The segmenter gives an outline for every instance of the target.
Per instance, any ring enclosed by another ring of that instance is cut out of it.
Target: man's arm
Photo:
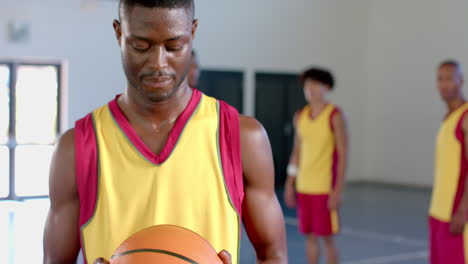
[[[297,174],[299,163],[299,157],[300,153],[299,152],[300,140],[299,136],[297,132],[297,125],[298,113],[296,113],[294,117],[294,127],[295,127],[293,147],[289,163],[288,162],[287,176],[286,183],[285,181],[284,198],[285,202],[288,207],[293,208],[296,206],[295,187],[295,182]]]
[[[466,222],[466,217],[468,210],[468,177],[467,177],[464,184],[464,190],[463,195],[458,208],[455,213],[451,221],[450,229],[451,233],[456,234],[461,234],[464,230]],[[465,147],[465,155],[468,155],[468,117],[466,114],[462,122],[462,128],[464,135],[465,140],[463,143]]]
[[[271,149],[267,135],[260,123],[254,119],[249,117],[241,116],[240,121],[240,131],[243,169],[245,185],[245,199],[243,205],[243,221],[248,235],[256,251],[258,263],[265,264],[282,264],[287,263],[287,253],[284,218],[274,190],[274,169]]]
[[[341,204],[343,191],[344,191],[345,179],[348,157],[348,138],[346,124],[344,116],[342,112],[337,112],[332,119],[332,123],[335,135],[336,149],[338,157],[337,174],[336,184],[330,197],[329,204],[329,209],[334,210],[339,208]]]
[[[45,228],[44,237],[44,264],[75,264],[80,247],[79,238],[79,228],[78,223],[79,219],[79,201],[76,183],[75,174],[74,131],[70,130],[61,137],[56,147],[51,164],[49,184],[50,208]]]

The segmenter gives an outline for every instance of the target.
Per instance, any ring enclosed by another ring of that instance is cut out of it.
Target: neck
[[[464,100],[463,96],[460,96],[456,98],[451,100],[446,101],[447,107],[449,112],[452,112],[458,108],[465,103],[465,98]]]
[[[316,109],[320,109],[326,106],[329,103],[326,101],[321,100],[323,101],[313,101],[309,103],[310,107],[314,110]]]
[[[120,97],[119,104],[127,115],[131,116],[137,117],[148,121],[152,123],[158,123],[171,121],[179,116],[187,106],[190,100],[193,91],[188,86],[185,81],[176,92],[166,100],[161,102],[153,102],[142,96],[132,88],[127,88],[125,93]]]

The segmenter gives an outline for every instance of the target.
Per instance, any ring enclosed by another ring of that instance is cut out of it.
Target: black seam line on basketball
[[[193,264],[199,264],[199,263],[189,258],[182,255],[178,254],[174,252],[164,250],[154,249],[135,249],[137,250],[133,250],[127,251],[117,255],[114,255],[110,258],[113,259],[135,253],[146,253],[144,252],[151,253],[159,253],[164,254],[178,258],[186,261]]]

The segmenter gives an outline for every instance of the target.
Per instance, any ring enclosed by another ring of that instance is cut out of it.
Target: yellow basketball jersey
[[[463,194],[467,170],[468,169],[464,143],[465,139],[462,127],[462,122],[463,118],[468,111],[468,104],[464,104],[448,116],[443,122],[439,130],[436,147],[435,164],[435,177],[430,208],[430,215],[438,220],[447,222],[451,221],[453,215],[457,209]]]
[[[135,132],[119,107],[116,99],[96,110],[92,114],[77,122],[75,129],[77,164],[77,180],[80,199],[80,223],[82,247],[87,263],[91,264],[98,257],[110,258],[115,249],[127,238],[138,231],[154,225],[167,224],[177,225],[194,231],[209,241],[217,251],[225,249],[232,253],[233,263],[238,263],[240,236],[240,214],[243,195],[239,134],[238,113],[230,106],[193,90],[193,95],[187,107],[177,120],[161,152],[157,155],[151,152]]]
[[[311,119],[311,107],[308,105],[301,110],[297,117],[297,132],[300,139],[298,175],[297,174],[296,185],[297,191],[304,194],[329,194],[333,188],[336,175],[336,170],[337,158],[335,144],[335,138],[332,123],[333,116],[339,109],[332,104],[328,104],[316,119]]]

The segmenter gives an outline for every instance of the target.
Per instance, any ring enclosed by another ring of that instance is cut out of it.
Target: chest
[[[164,147],[167,143],[168,139],[174,125],[168,125],[160,128],[156,128],[145,126],[133,125],[136,133],[146,147],[153,153],[157,155],[162,151]]]

